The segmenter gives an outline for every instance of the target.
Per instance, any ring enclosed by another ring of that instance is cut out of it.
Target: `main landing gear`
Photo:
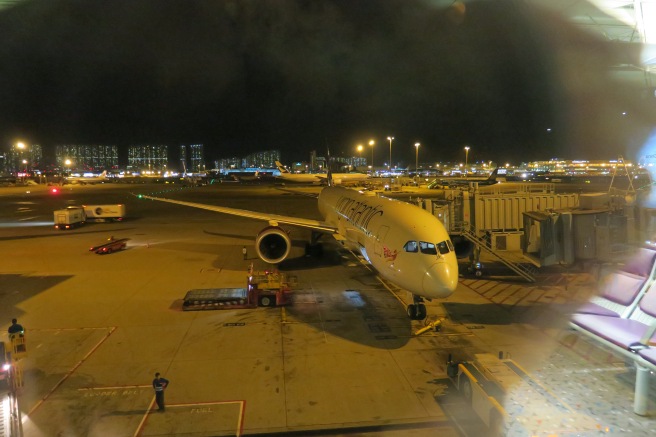
[[[316,232],[312,232],[310,242],[306,243],[305,248],[305,257],[315,257],[320,258],[323,254],[323,247],[319,240],[323,234]]]
[[[423,303],[423,298],[418,296],[413,295],[413,301],[414,303],[407,306],[407,311],[408,317],[412,320],[424,320],[427,315],[426,307]]]

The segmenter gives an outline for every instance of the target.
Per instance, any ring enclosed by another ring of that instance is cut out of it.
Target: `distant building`
[[[115,145],[57,145],[55,148],[55,163],[58,168],[70,168],[70,170],[85,171],[99,171],[106,170],[117,167],[119,163],[118,152],[118,147]],[[66,160],[70,160],[70,166],[66,165]]]
[[[203,144],[195,144],[191,145],[180,145],[180,170],[191,173],[198,173],[205,170],[204,149]]]
[[[9,173],[14,173],[28,171],[42,166],[43,155],[41,146],[37,144],[30,145],[19,142],[10,146],[9,150],[4,157],[4,170]]]
[[[242,167],[246,168],[250,167],[265,168],[275,168],[275,161],[280,161],[280,150],[268,150],[266,151],[262,151],[251,154],[245,157],[242,162]]]
[[[541,172],[560,173],[569,175],[586,174],[584,175],[601,174],[612,174],[619,170],[624,171],[633,167],[633,165],[630,161],[622,160],[563,160],[553,159],[548,161],[538,161],[530,162],[521,166],[528,171]]]
[[[128,169],[131,171],[137,171],[148,174],[155,174],[167,171],[166,170],[168,159],[168,149],[166,145],[131,145],[128,149]]]
[[[216,167],[216,169],[221,170],[223,170],[233,168],[241,168],[241,158],[237,157],[232,157],[230,158],[226,158],[215,161]]]

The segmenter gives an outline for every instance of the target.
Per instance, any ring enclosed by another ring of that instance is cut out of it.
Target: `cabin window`
[[[449,241],[450,240],[445,240],[445,241],[438,243],[437,246],[438,249],[440,254],[445,254],[449,253],[450,249],[449,249],[447,241]]]
[[[414,252],[414,253],[418,252],[418,248],[417,243],[416,241],[408,241],[404,246],[404,250],[407,252]]]
[[[423,242],[419,242],[420,251],[424,254],[437,255],[437,251],[435,245],[432,243],[425,242],[421,241]]]

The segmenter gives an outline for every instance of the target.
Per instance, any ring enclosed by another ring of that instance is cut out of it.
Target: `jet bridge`
[[[588,254],[576,249],[584,246],[575,242],[574,249],[570,250],[568,244],[562,251],[563,255],[556,258],[547,255],[551,246],[561,244],[555,240],[560,234],[553,234],[554,241],[547,241],[550,234],[544,231],[542,240],[536,240],[532,237],[535,226],[527,230],[527,217],[532,218],[553,215],[555,211],[573,211],[588,210],[598,206],[600,200],[611,199],[606,203],[612,203],[612,196],[587,193],[555,193],[555,184],[518,183],[479,187],[475,182],[466,187],[454,189],[416,191],[412,202],[427,210],[440,219],[451,235],[455,246],[460,249],[459,257],[470,255],[472,272],[481,275],[479,257],[481,252],[495,258],[514,272],[529,282],[535,281],[536,267],[560,263],[571,263],[583,256],[589,258]],[[622,218],[613,216],[613,223],[605,227],[597,223],[594,228],[599,240],[607,234],[611,247],[620,247],[622,238],[626,239],[626,232],[621,232],[625,227],[614,224]],[[535,248],[535,244],[547,244],[544,248]],[[600,240],[598,247],[609,246]],[[620,210],[618,216],[629,213]],[[542,259],[535,256],[536,252],[540,254]]]
[[[508,183],[479,187],[477,183],[471,183],[467,186],[449,189],[415,189],[398,192],[385,192],[380,195],[405,199],[429,211],[443,223],[451,236],[459,258],[470,256],[472,274],[481,275],[479,257],[481,252],[496,259],[526,280],[532,282],[538,267],[562,263],[567,264],[582,260],[611,258],[626,248],[628,242],[636,240],[633,230],[637,212],[625,197],[604,192],[590,193],[556,193],[554,183]]]

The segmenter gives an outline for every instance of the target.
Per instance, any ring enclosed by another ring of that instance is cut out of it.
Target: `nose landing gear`
[[[413,295],[413,301],[414,303],[407,306],[407,311],[408,317],[412,320],[424,320],[427,315],[426,307],[423,303],[423,298]]]

